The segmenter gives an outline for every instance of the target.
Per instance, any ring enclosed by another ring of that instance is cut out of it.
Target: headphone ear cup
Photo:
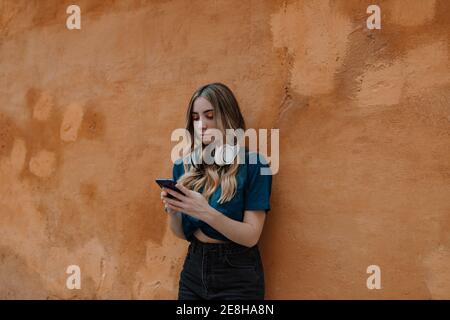
[[[218,146],[214,149],[214,160],[217,165],[221,166],[225,165],[223,158],[223,152],[224,150],[222,145]]]
[[[226,144],[220,146],[216,148],[215,153],[215,163],[220,166],[228,165],[233,163],[233,161],[236,157],[239,152],[239,145],[232,146],[228,144]]]
[[[236,146],[232,146],[227,144],[226,146],[225,144],[225,155],[224,160],[226,164],[232,164],[237,154],[237,150]]]

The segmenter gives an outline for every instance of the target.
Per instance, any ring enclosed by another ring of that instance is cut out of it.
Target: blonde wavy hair
[[[211,83],[200,87],[194,93],[190,99],[186,115],[186,130],[189,132],[191,139],[190,153],[186,156],[192,157],[195,147],[194,126],[192,116],[194,102],[198,97],[202,97],[209,101],[213,107],[213,112],[217,125],[217,129],[222,132],[223,137],[226,137],[226,129],[241,129],[245,131],[245,122],[236,99],[231,90],[225,85],[221,83]],[[178,182],[189,189],[199,192],[202,187],[204,187],[202,193],[208,201],[220,184],[222,189],[221,196],[217,202],[222,203],[230,200],[234,197],[237,187],[237,183],[236,174],[239,168],[238,155],[232,163],[221,166],[215,163],[207,164],[203,160],[198,164],[194,164],[183,161],[184,169],[184,174],[179,178]],[[201,155],[201,159],[204,159],[204,155],[205,149]],[[247,150],[245,145],[242,147]]]

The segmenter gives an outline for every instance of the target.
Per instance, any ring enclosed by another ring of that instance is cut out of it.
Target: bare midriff
[[[199,227],[194,233],[194,235],[199,241],[207,243],[228,243],[228,241],[224,241],[212,238],[203,233]]]

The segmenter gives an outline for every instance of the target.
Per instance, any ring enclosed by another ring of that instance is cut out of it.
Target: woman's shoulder
[[[246,165],[250,165],[263,166],[268,165],[268,162],[265,156],[261,153],[255,151],[251,151],[247,149],[245,149],[245,163]]]
[[[255,177],[271,175],[272,173],[269,163],[265,155],[259,152],[245,150],[245,162],[244,164],[245,170],[243,171],[248,178],[252,177],[255,178]]]
[[[174,166],[181,166],[185,163],[188,163],[190,158],[190,156],[188,155],[186,155],[182,157],[179,157],[175,160],[173,162]]]
[[[173,171],[177,176],[181,176],[184,172],[184,163],[186,159],[186,157],[180,157],[173,161]]]
[[[183,164],[183,158],[179,158],[174,161],[173,162],[174,166],[178,166]]]

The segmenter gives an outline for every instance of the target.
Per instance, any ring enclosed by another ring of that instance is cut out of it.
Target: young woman
[[[195,91],[189,103],[186,118],[186,129],[191,134],[190,154],[177,160],[173,167],[173,178],[184,195],[164,187],[161,193],[161,198],[170,217],[171,228],[175,235],[190,242],[188,250],[180,276],[178,300],[205,299],[264,299],[265,290],[263,265],[257,244],[263,228],[266,214],[270,209],[270,198],[272,182],[272,175],[261,174],[261,168],[270,168],[264,157],[257,153],[248,151],[246,147],[233,149],[232,161],[219,162],[198,161],[204,159],[204,153],[210,143],[217,142],[211,133],[212,129],[220,130],[226,138],[226,129],[241,129],[245,131],[245,123],[235,96],[228,87],[220,83],[213,83],[201,87]],[[175,198],[168,198],[169,193]]]

